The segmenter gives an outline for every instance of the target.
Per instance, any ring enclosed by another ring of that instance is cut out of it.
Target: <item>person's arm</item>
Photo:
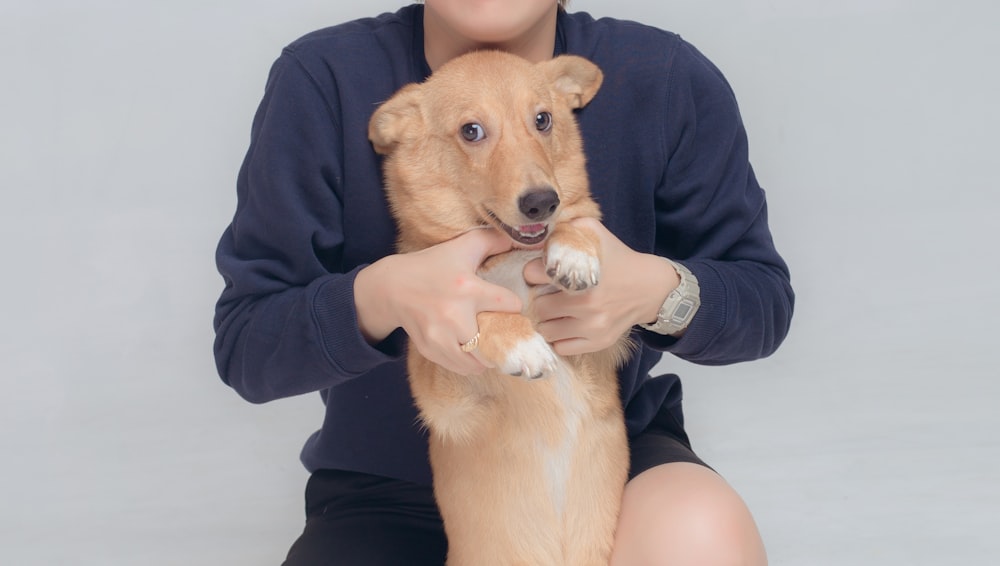
[[[344,243],[342,195],[341,139],[335,100],[329,100],[293,53],[285,52],[274,65],[253,125],[251,144],[238,179],[237,214],[219,242],[216,259],[226,285],[216,307],[214,353],[220,377],[243,397],[256,403],[324,389],[357,377],[386,362],[398,359],[404,352],[405,330],[422,337],[417,348],[431,352],[428,356],[458,372],[475,373],[483,367],[471,356],[460,352],[457,345],[475,334],[475,313],[480,310],[518,310],[518,298],[474,277],[475,269],[485,256],[505,248],[502,240],[485,233],[468,234],[418,255],[393,255],[344,273],[339,270]],[[364,211],[353,211],[350,221],[365,222]],[[447,261],[458,248],[467,261]]]
[[[692,46],[681,41],[673,63],[664,134],[667,169],[663,185],[658,189],[656,206],[658,254],[681,263],[697,276],[701,294],[701,307],[681,339],[643,331],[642,338],[647,345],[666,350],[692,362],[704,364],[725,364],[761,358],[773,354],[790,329],[794,300],[788,267],[775,248],[768,223],[765,193],[758,184],[749,161],[748,140],[734,94],[719,70]]]
[[[358,332],[354,308],[353,283],[358,271],[337,273],[343,248],[342,213],[339,184],[342,177],[340,127],[335,110],[337,102],[328,100],[294,54],[286,50],[272,67],[263,98],[253,122],[250,145],[237,181],[237,212],[218,244],[216,262],[226,284],[215,309],[215,358],[221,378],[247,400],[260,402],[318,390],[357,376],[403,353],[402,336],[394,336],[373,348]]]
[[[699,280],[701,307],[680,338],[642,330],[636,334],[648,347],[671,352],[694,363],[723,364],[756,359],[773,353],[789,330],[794,300],[788,269],[773,245],[767,220],[765,199],[749,164],[747,139],[733,93],[718,70],[691,46],[681,43],[673,61],[663,138],[667,165],[665,179],[656,194],[656,254],[646,254],[630,249],[596,221],[584,220],[602,237],[602,283],[583,294],[559,293],[538,298],[534,306],[542,321],[538,328],[560,354],[573,354],[603,349],[636,324],[653,322],[664,299],[679,283],[677,271],[663,258],[670,258],[690,269]],[[525,270],[526,281],[536,284],[548,281],[540,262],[533,262]]]

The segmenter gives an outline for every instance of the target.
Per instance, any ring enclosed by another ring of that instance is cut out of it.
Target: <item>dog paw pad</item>
[[[536,334],[530,338],[518,342],[511,350],[501,367],[502,371],[510,375],[530,380],[538,379],[555,370],[557,363],[557,356],[546,341],[540,335]]]
[[[568,290],[579,291],[598,284],[600,279],[600,263],[597,257],[568,246],[553,243],[546,249],[546,272],[554,283]]]

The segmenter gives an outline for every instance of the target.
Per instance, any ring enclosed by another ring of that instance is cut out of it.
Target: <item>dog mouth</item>
[[[547,238],[549,231],[548,225],[544,223],[538,223],[522,225],[515,227],[509,225],[500,220],[492,211],[487,210],[487,216],[512,239],[516,242],[525,246],[533,246],[541,243]]]

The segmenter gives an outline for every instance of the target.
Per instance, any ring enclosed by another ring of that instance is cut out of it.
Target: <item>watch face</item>
[[[690,314],[694,306],[693,300],[685,299],[680,302],[674,310],[671,316],[671,321],[675,324],[681,324],[685,322]]]

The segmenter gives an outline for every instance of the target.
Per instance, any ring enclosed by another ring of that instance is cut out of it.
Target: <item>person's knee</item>
[[[614,552],[613,566],[758,565],[766,565],[766,556],[757,528],[749,511],[739,495],[720,477],[709,469],[693,464],[679,463],[659,466],[641,474],[630,482],[625,492]]]

